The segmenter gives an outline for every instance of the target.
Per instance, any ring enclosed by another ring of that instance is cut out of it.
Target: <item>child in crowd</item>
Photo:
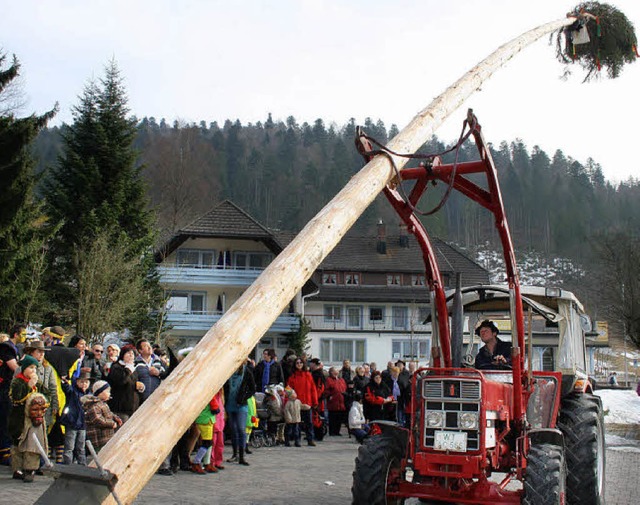
[[[212,443],[214,428],[216,421],[216,416],[220,411],[217,399],[214,397],[205,407],[199,415],[195,422],[198,428],[202,442],[194,458],[191,462],[191,471],[198,474],[215,473],[219,470],[211,463]]]
[[[91,442],[97,453],[114,435],[116,429],[122,425],[122,420],[116,415],[112,413],[107,403],[110,397],[110,385],[105,381],[99,380],[94,383],[92,390],[92,394],[85,395],[80,399],[85,413],[86,435]]]
[[[272,385],[267,387],[265,391],[266,395],[263,402],[268,414],[267,423],[267,432],[277,438],[278,429],[278,425],[283,423],[283,401],[282,397],[284,389],[281,385]]]
[[[219,470],[221,470],[225,468],[223,464],[224,442],[225,413],[224,406],[225,401],[223,389],[220,389],[214,397],[218,404],[220,410],[216,417],[216,420],[213,431],[212,450],[213,465]]]
[[[80,376],[72,381],[71,385],[67,382],[63,382],[62,386],[66,399],[66,404],[59,422],[65,427],[64,455],[63,458],[63,464],[71,464],[75,458],[76,462],[81,465],[86,465],[86,454],[85,450],[86,438],[86,431],[85,416],[81,401],[82,397],[86,394],[90,383],[90,372],[82,372]]]
[[[30,445],[31,441],[24,439],[26,430],[31,426],[29,415],[30,398],[37,393],[42,393],[41,384],[38,380],[37,370],[38,362],[34,357],[26,354],[20,362],[21,371],[12,380],[10,386],[10,395],[12,406],[8,421],[8,430],[12,443],[12,456],[13,478],[33,482],[33,472],[39,468],[40,454],[33,457],[28,455],[35,452]],[[40,425],[44,425],[44,431],[46,435],[46,426],[43,420]],[[45,411],[49,402],[45,398]],[[34,468],[34,460],[38,460]]]
[[[14,459],[14,467],[18,468],[18,477],[14,472],[14,478],[20,478],[20,471],[23,475],[23,482],[28,483],[33,482],[35,472],[39,469],[42,451],[46,454],[48,448],[46,431],[45,412],[49,405],[49,403],[44,395],[36,392],[29,395],[25,403],[24,409],[25,413],[25,420],[23,428],[18,440],[18,444],[12,454]]]
[[[362,397],[362,393],[359,391],[355,391],[353,395],[353,402],[348,417],[348,422],[350,433],[353,434],[356,439],[359,443],[362,443],[369,433],[369,427],[366,423],[366,420],[363,412]]]
[[[296,447],[301,447],[301,436],[299,423],[301,423],[301,402],[297,397],[296,391],[290,388],[285,389],[288,399],[284,407],[284,417],[286,425],[285,430],[285,446],[289,448],[292,440]]]
[[[257,415],[257,405],[256,401],[255,396],[251,396],[247,401],[248,410],[246,424],[246,435],[245,454],[253,454],[249,447],[249,443],[253,430],[259,427],[259,419]]]

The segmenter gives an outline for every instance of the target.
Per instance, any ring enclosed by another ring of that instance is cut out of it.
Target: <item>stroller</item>
[[[276,445],[276,440],[274,435],[267,432],[267,421],[269,414],[264,404],[265,394],[259,392],[255,394],[256,408],[256,414],[258,418],[258,427],[253,429],[249,442],[251,446],[255,448],[266,447],[272,447]]]

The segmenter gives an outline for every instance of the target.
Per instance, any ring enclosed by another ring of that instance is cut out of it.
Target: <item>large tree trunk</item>
[[[99,454],[102,465],[119,478],[115,489],[122,503],[131,503],[153,475],[173,446],[214,394],[244,361],[251,350],[324,259],[394,175],[388,159],[379,155],[368,163],[311,221],[206,335],[180,365],[117,433]],[[522,49],[542,36],[571,23],[571,19],[562,19],[536,28],[505,44],[467,73],[415,117],[410,124],[389,143],[389,148],[397,152],[413,153],[425,143],[444,120],[466,100],[491,75]],[[408,160],[396,157],[395,162],[400,170]],[[112,496],[102,503],[116,503]]]

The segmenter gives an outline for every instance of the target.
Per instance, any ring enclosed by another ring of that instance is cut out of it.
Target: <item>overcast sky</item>
[[[165,0],[0,0],[0,47],[20,58],[28,101],[26,112],[42,113],[59,101],[61,110],[54,124],[71,121],[71,110],[89,79],[102,77],[105,64],[114,57],[125,79],[132,114],[184,121],[239,119],[243,124],[265,120],[269,111],[277,121],[292,115],[301,123],[319,118],[342,127],[352,116],[361,124],[367,116],[402,127],[464,73],[505,42],[538,25],[563,17],[574,5],[552,0],[443,1],[439,0],[273,0],[269,1]],[[562,68],[546,37],[524,51],[489,80],[435,133],[447,142],[457,137],[467,107],[474,108],[489,142],[521,138],[530,149],[539,144],[551,157],[557,148],[582,163],[590,156],[602,165],[606,177],[614,181],[639,176],[637,120],[640,112],[640,63],[626,66],[620,79],[583,84],[578,67],[569,81],[561,81]],[[640,0],[619,0],[614,2],[636,26],[640,26]]]

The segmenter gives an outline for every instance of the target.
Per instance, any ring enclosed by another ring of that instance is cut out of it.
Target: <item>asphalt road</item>
[[[253,454],[247,457],[251,465],[246,467],[226,462],[226,468],[216,474],[199,475],[188,472],[179,472],[172,476],[155,475],[134,503],[138,505],[164,504],[179,505],[317,505],[322,502],[337,505],[347,505],[351,503],[350,489],[354,462],[358,446],[352,438],[344,437],[328,437],[316,447],[287,448],[283,447],[255,449]],[[607,453],[606,484],[608,505],[634,505],[639,502],[638,493],[639,489],[637,472],[640,467],[640,448],[616,440],[617,447],[608,446]],[[31,485],[12,479],[8,467],[0,467],[0,505],[30,505],[42,494],[52,481],[50,477],[37,477]],[[415,499],[408,503],[418,503]]]

